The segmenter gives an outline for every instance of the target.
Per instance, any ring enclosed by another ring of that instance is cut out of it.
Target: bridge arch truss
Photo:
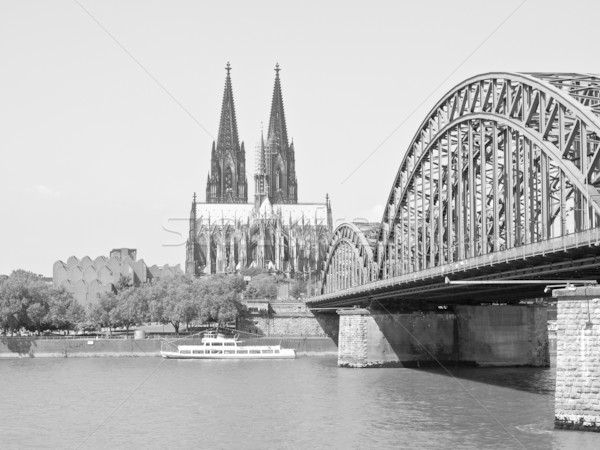
[[[325,264],[323,285],[326,293],[334,292],[365,284],[377,280],[379,276],[379,269],[374,260],[373,249],[359,226],[353,223],[343,223],[334,230],[329,247]]]
[[[380,278],[388,278],[542,241],[597,227],[600,219],[599,191],[600,167],[598,159],[600,144],[600,78],[586,75],[559,75],[498,73],[474,77],[460,84],[440,100],[420,126],[406,154],[393,184],[382,223],[378,259],[381,269]]]
[[[544,74],[490,73],[468,79],[451,90],[432,109],[420,126],[404,156],[389,195],[377,242],[372,248],[373,267],[377,267],[377,280],[406,275],[524,246],[529,246],[600,227],[600,77],[586,74]],[[339,239],[330,245],[325,273],[324,294],[353,285],[335,283],[335,287],[326,284],[332,281],[337,253],[348,252]],[[346,242],[355,245],[354,253],[364,246],[359,237],[354,237]]]

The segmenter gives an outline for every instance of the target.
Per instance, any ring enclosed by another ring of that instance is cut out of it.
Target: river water
[[[0,360],[0,448],[174,448],[249,449],[324,448],[365,449],[419,448],[526,449],[600,448],[600,434],[553,430],[554,370],[522,368],[472,368],[450,369],[451,374],[439,369],[350,369],[337,367],[335,358],[303,358],[275,361],[181,361],[155,358],[71,358],[67,359],[22,359]]]

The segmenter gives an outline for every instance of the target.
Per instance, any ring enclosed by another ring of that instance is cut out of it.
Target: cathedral
[[[186,273],[193,275],[239,272],[248,267],[263,268],[289,277],[320,280],[332,226],[331,204],[327,194],[323,203],[299,203],[294,143],[288,140],[279,68],[277,63],[269,123],[266,139],[263,132],[255,149],[254,196],[249,203],[245,144],[239,140],[231,78],[231,66],[227,63],[225,85],[217,141],[212,143],[210,171],[207,178],[205,203],[197,201],[195,193],[192,202],[186,251]]]

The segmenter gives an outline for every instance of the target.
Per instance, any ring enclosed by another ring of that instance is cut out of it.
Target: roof
[[[266,199],[257,212],[253,204],[227,203],[196,203],[196,219],[204,221],[210,219],[212,224],[221,220],[237,222],[245,222],[260,218],[268,219],[280,216],[285,221],[300,222],[303,220],[309,223],[314,223],[315,220],[319,223],[327,224],[327,203],[276,204],[272,204]]]

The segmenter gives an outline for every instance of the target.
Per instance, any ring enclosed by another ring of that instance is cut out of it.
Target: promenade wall
[[[307,308],[305,303],[296,301],[292,302],[277,301],[272,302],[260,300],[248,300],[248,305],[256,310],[244,323],[238,324],[240,330],[266,337],[270,336],[319,337],[328,337],[337,342],[339,326],[339,316],[335,313],[314,313]]]
[[[0,358],[12,358],[79,357],[156,357],[160,356],[161,345],[167,346],[166,341],[159,339],[75,339],[71,338],[57,339],[47,339],[8,337],[2,337],[0,341]],[[284,348],[295,348],[298,356],[337,356],[337,345],[331,338],[323,337],[279,337],[274,336],[267,338],[259,338],[243,339],[246,345],[272,345],[281,343]],[[200,343],[200,339],[178,339],[176,343]],[[176,341],[170,337],[169,341]]]
[[[69,338],[56,339],[18,338],[9,337],[0,339],[0,358],[23,357],[91,357],[124,356],[132,357],[137,356],[160,356],[161,341],[157,339],[145,339],[141,340],[127,339],[91,339]]]
[[[333,314],[316,316],[309,312],[305,314],[280,314],[269,316],[252,317],[253,327],[248,331],[253,331],[264,336],[292,336],[315,337],[334,337],[338,334],[339,317]]]

